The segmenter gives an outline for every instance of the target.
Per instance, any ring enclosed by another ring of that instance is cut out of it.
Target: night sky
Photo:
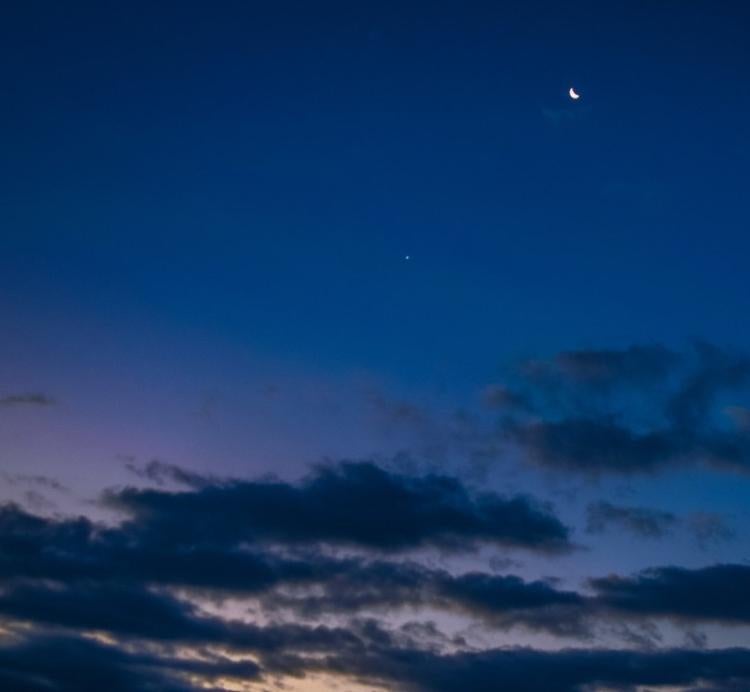
[[[435,2],[109,2],[24,0],[0,8],[0,688],[12,692],[272,692],[740,692],[750,690],[750,177],[750,7],[737,0]]]

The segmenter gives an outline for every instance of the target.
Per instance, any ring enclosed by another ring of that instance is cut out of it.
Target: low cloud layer
[[[678,567],[665,567],[648,570],[632,577],[613,576],[592,580],[591,585],[596,591],[603,604],[620,612],[641,615],[661,616],[687,621],[709,621],[739,624],[750,624],[750,605],[744,595],[750,587],[750,565],[724,564],[694,570]]]
[[[568,530],[549,510],[525,496],[503,497],[496,494],[471,492],[458,479],[439,475],[415,477],[388,471],[370,463],[345,463],[332,467],[322,467],[299,485],[275,481],[228,481],[177,493],[129,488],[108,493],[107,504],[128,514],[133,529],[173,536],[175,540],[186,535],[198,543],[223,544],[276,540],[296,544],[326,542],[391,550],[432,546],[466,549],[479,542],[541,550],[558,550],[570,548]]]
[[[667,565],[631,575],[597,577],[570,589],[551,581],[476,569],[458,570],[434,565],[423,553],[456,555],[456,548],[473,544],[535,551],[550,561],[558,559],[560,546],[570,548],[568,530],[550,510],[528,498],[509,498],[475,491],[449,476],[399,474],[368,463],[344,463],[319,468],[299,483],[208,479],[170,468],[158,470],[174,487],[112,489],[102,501],[120,512],[120,523],[105,525],[86,518],[40,517],[10,504],[0,508],[0,619],[7,634],[0,649],[0,680],[19,690],[167,690],[220,689],[229,680],[270,685],[286,676],[331,675],[391,689],[422,691],[513,689],[583,692],[596,685],[620,689],[667,685],[712,689],[750,684],[750,652],[743,650],[660,649],[657,623],[665,620],[690,630],[707,622],[732,627],[750,624],[750,613],[743,605],[750,580],[750,568],[735,563],[692,570]],[[482,627],[487,632],[546,633],[576,647],[547,652],[518,648],[477,648],[461,635],[441,629],[451,616]],[[665,518],[639,513],[615,518],[615,523],[632,522],[647,534]],[[620,649],[586,648],[603,631],[619,633]],[[368,501],[374,497],[382,511],[375,515]],[[76,680],[83,669],[88,673],[83,688]]]

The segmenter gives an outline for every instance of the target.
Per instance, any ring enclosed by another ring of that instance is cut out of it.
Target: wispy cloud
[[[0,396],[0,407],[33,406],[41,406],[43,407],[50,406],[56,403],[54,399],[45,394],[36,392],[30,393],[20,393],[8,394]]]
[[[750,357],[741,353],[733,353],[699,342],[690,352],[677,353],[661,346],[638,346],[618,351],[583,351],[563,352],[549,359],[525,361],[520,367],[514,384],[517,400],[525,402],[525,410],[517,409],[503,420],[507,438],[521,449],[528,460],[547,469],[579,472],[590,475],[651,473],[679,465],[704,464],[714,468],[744,473],[750,472],[750,432],[744,424],[744,407],[737,405],[727,408],[725,402],[730,396],[745,400],[750,396]]]

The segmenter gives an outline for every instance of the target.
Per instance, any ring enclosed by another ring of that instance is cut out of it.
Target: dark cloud
[[[591,350],[563,351],[549,360],[531,360],[523,363],[521,369],[528,378],[546,386],[561,386],[565,383],[601,387],[617,385],[632,386],[645,383],[649,384],[666,378],[680,361],[678,354],[660,345],[635,345],[623,350]]]
[[[71,519],[49,519],[35,516],[13,506],[0,507],[0,578],[28,578],[64,581],[87,579],[106,581],[131,581],[182,587],[203,588],[249,594],[258,593],[280,582],[288,583],[322,581],[343,568],[338,562],[319,556],[314,560],[278,557],[272,553],[230,546],[215,548],[192,545],[184,540],[172,545],[166,536],[137,534],[128,527],[104,528],[85,518]]]
[[[131,509],[122,524],[106,527],[88,519],[40,518],[11,505],[0,508],[0,618],[18,634],[0,649],[0,679],[10,689],[189,690],[222,685],[221,679],[263,680],[315,672],[342,674],[398,690],[511,689],[580,692],[596,687],[733,685],[749,681],[748,651],[660,650],[661,634],[653,622],[663,617],[692,626],[699,622],[750,623],[750,610],[743,606],[750,582],[750,566],[722,565],[695,571],[669,566],[629,576],[592,580],[589,593],[563,590],[553,583],[475,571],[458,574],[415,562],[382,559],[383,540],[359,541],[359,556],[328,555],[319,543],[339,544],[342,535],[323,524],[296,532],[289,524],[310,521],[308,505],[323,507],[318,497],[340,498],[354,486],[356,499],[363,500],[356,483],[364,483],[378,498],[398,490],[416,504],[417,517],[430,497],[437,505],[437,523],[466,526],[481,537],[477,516],[487,523],[498,501],[505,512],[508,501],[474,494],[453,480],[438,476],[406,477],[357,464],[321,469],[302,483],[224,481],[172,493],[161,490],[125,491],[148,501]],[[563,637],[591,637],[594,627],[603,627],[638,651],[565,650],[551,653],[518,649],[472,652],[464,640],[444,634],[434,623],[389,629],[372,617],[399,611],[458,613],[491,628],[522,627]],[[260,543],[250,542],[246,530],[217,537],[225,521],[245,522],[241,501],[252,499],[257,487],[283,488],[279,497],[301,498],[302,509]],[[238,598],[262,615],[261,622],[221,616],[198,605],[217,596]],[[207,520],[209,531],[175,531],[188,510]],[[94,632],[106,634],[107,645],[78,636]],[[227,515],[216,523],[208,512]],[[320,624],[332,616],[339,625]],[[47,658],[35,667],[33,655]]]
[[[558,630],[561,609],[569,611],[564,621],[580,628],[579,611],[583,598],[573,592],[561,591],[544,582],[527,582],[511,575],[496,575],[476,572],[459,575],[409,562],[328,557],[314,550],[292,558],[269,550],[229,547],[208,549],[184,544],[170,545],[159,537],[144,538],[127,526],[103,529],[84,519],[71,520],[44,519],[30,515],[17,508],[5,507],[0,514],[0,578],[16,586],[0,598],[0,612],[21,614],[12,610],[22,601],[32,605],[45,603],[44,592],[35,593],[39,580],[70,586],[52,592],[59,607],[43,606],[38,618],[43,620],[43,612],[59,614],[63,603],[73,601],[72,613],[85,613],[87,609],[75,600],[103,588],[103,593],[114,592],[110,602],[124,604],[136,584],[189,589],[197,593],[261,599],[267,609],[289,608],[311,619],[333,612],[351,614],[373,609],[387,610],[428,607],[461,612],[499,626],[523,625],[535,629]],[[160,623],[178,622],[177,628],[185,629],[184,612],[178,608],[181,621],[175,617],[159,616]],[[136,593],[139,599],[163,605],[150,590]],[[123,595],[115,599],[114,594],[121,587],[127,587]],[[128,607],[129,614],[146,608]]]
[[[664,685],[718,688],[750,681],[748,651],[695,651],[706,642],[693,637],[687,650],[663,651],[659,621],[667,619],[691,628],[702,623],[750,624],[750,610],[743,606],[750,582],[750,566],[722,565],[696,570],[667,566],[626,577],[612,576],[592,580],[585,591],[566,590],[554,582],[475,570],[462,572],[427,565],[418,550],[405,555],[404,548],[438,548],[479,542],[545,549],[569,545],[565,527],[547,510],[528,499],[475,492],[452,477],[389,472],[371,464],[344,464],[319,468],[300,483],[201,478],[201,482],[181,483],[174,467],[153,466],[150,473],[178,485],[178,490],[130,488],[108,492],[106,503],[123,511],[121,523],[104,525],[87,518],[40,517],[12,505],[0,506],[0,623],[13,634],[0,646],[0,683],[11,689],[191,690],[225,686],[225,680],[256,680],[266,685],[289,674],[334,673],[399,690],[508,689],[585,692],[600,686],[615,689]],[[373,618],[437,613],[458,615],[488,630],[518,628],[581,640],[602,631],[637,651],[567,650],[547,653],[522,649],[474,651],[463,637],[445,634],[434,621],[390,627]],[[598,518],[646,534],[664,530],[668,517],[645,509],[601,505]],[[66,657],[49,654],[53,642]],[[32,655],[48,656],[34,668]],[[97,642],[80,635],[94,633],[101,637]]]
[[[541,581],[527,582],[515,576],[490,575],[476,572],[443,579],[437,586],[438,601],[443,601],[446,607],[457,608],[500,626],[520,625],[528,629],[549,632],[563,636],[588,637],[590,633],[587,617],[588,613],[585,599],[575,592],[559,590],[548,583]]]
[[[0,407],[33,406],[50,406],[54,404],[55,400],[45,394],[36,392],[24,393],[8,394],[0,397]]]
[[[520,610],[559,605],[576,605],[583,602],[582,597],[575,593],[558,590],[544,581],[526,582],[515,576],[490,575],[485,573],[474,572],[455,577],[444,578],[438,582],[438,592],[453,601],[477,608],[493,610],[500,612],[513,609]]]
[[[678,389],[668,402],[666,409],[675,429],[682,431],[689,435],[695,429],[705,429],[718,395],[723,392],[732,392],[747,385],[750,380],[750,360],[747,356],[728,353],[708,344],[701,343],[696,346],[698,364],[685,378]]]
[[[3,594],[2,608],[11,615],[25,594],[27,604],[44,603],[43,594],[29,595],[37,580],[57,583],[70,590],[53,593],[74,601],[84,593],[76,586],[83,583],[90,592],[128,587],[125,593],[133,595],[132,585],[191,589],[197,593],[212,593],[261,598],[267,608],[291,608],[307,617],[318,617],[328,612],[355,613],[373,609],[416,608],[427,607],[460,612],[501,627],[516,625],[573,636],[585,636],[592,616],[604,617],[604,611],[646,616],[660,615],[699,619],[722,619],[722,612],[735,614],[727,619],[747,617],[740,608],[723,605],[730,594],[736,596],[747,587],[749,567],[721,566],[696,573],[669,567],[630,577],[609,577],[592,581],[595,597],[558,589],[543,581],[527,582],[515,576],[476,572],[455,574],[410,562],[328,557],[317,549],[295,556],[278,551],[284,544],[256,547],[222,543],[205,544],[203,534],[193,537],[190,532],[175,537],[171,531],[161,532],[162,522],[142,523],[126,522],[116,527],[101,527],[86,519],[56,519],[36,517],[10,505],[0,509],[0,577],[16,589]],[[165,614],[157,619],[163,623],[177,621],[182,629],[186,613],[177,608],[171,621]],[[681,593],[701,593],[703,600],[686,596],[683,610],[673,604]],[[137,594],[144,599],[154,597],[152,589]],[[72,611],[82,613],[87,610],[79,603]],[[46,612],[60,612],[45,605]],[[125,602],[125,596],[110,600]],[[726,577],[719,584],[717,575]]]
[[[306,660],[307,671],[333,673],[396,689],[417,692],[521,690],[525,692],[582,692],[601,686],[624,691],[640,686],[695,686],[694,690],[745,690],[750,680],[750,652],[744,649],[632,651],[573,649],[545,653],[528,649],[505,649],[447,654],[406,646],[398,646],[398,639],[369,621],[355,626],[362,646],[354,650],[332,648],[327,654]],[[250,660],[234,660],[205,651],[200,658],[179,656],[174,652],[110,645],[83,637],[27,632],[18,638],[6,639],[0,647],[0,682],[15,692],[40,692],[53,689],[63,692],[92,692],[107,689],[116,692],[180,692],[219,688],[219,680],[251,681],[259,678],[259,667]]]
[[[586,528],[589,533],[602,533],[614,528],[645,538],[662,538],[670,534],[677,528],[687,532],[697,543],[701,549],[707,549],[716,544],[732,540],[736,537],[736,533],[721,514],[710,512],[693,512],[681,518],[673,513],[652,508],[625,506],[602,501],[589,504],[587,511],[587,521]]]
[[[326,661],[327,667],[361,677],[380,680],[400,690],[415,692],[494,692],[498,690],[522,690],[526,692],[582,692],[603,687],[620,690],[631,690],[639,686],[682,686],[702,683],[720,687],[726,683],[750,685],[750,651],[742,649],[703,651],[683,650],[644,651],[571,649],[554,652],[545,652],[526,649],[504,649],[441,655],[421,650],[402,649],[393,650],[384,649],[355,658],[333,657]]]
[[[125,458],[125,468],[136,476],[159,486],[163,486],[170,482],[179,485],[196,488],[201,488],[216,482],[216,479],[187,470],[179,466],[157,460],[151,460],[145,464],[140,465],[130,458]]]
[[[229,647],[239,651],[249,651],[262,655],[299,651],[303,652],[356,649],[361,645],[360,639],[347,629],[293,624],[268,624],[263,626],[205,614],[191,603],[162,591],[154,591],[136,583],[103,584],[80,581],[72,584],[56,584],[37,582],[6,585],[0,599],[0,613],[9,618],[57,628],[67,628],[76,631],[94,631],[105,632],[120,639],[148,640],[153,642],[188,645]]]
[[[133,652],[119,646],[103,644],[90,638],[41,633],[33,631],[14,637],[5,637],[0,645],[0,687],[15,692],[99,692],[106,689],[110,692],[192,692],[199,688],[185,676],[201,674],[210,679],[228,675],[249,680],[258,677],[258,667],[250,661],[236,662],[215,654],[203,660],[195,660],[161,655],[147,650]]]
[[[677,517],[672,513],[649,508],[620,506],[605,502],[597,502],[589,505],[587,509],[587,530],[591,533],[599,533],[605,531],[612,526],[623,529],[636,535],[647,538],[660,538],[668,534],[678,521]]]
[[[512,439],[525,448],[533,462],[548,468],[583,472],[594,475],[605,473],[618,473],[622,474],[651,472],[675,460],[677,453],[671,436],[663,432],[637,433],[609,419],[566,419],[561,421],[532,423],[508,428]]]
[[[74,629],[103,631],[122,636],[144,638],[156,640],[205,641],[220,643],[226,639],[226,628],[232,626],[214,619],[201,617],[193,606],[162,593],[153,592],[141,585],[124,583],[116,584],[81,580],[73,583],[57,583],[53,585],[48,581],[25,582],[6,584],[0,597],[0,612],[7,617],[41,624],[65,627]]]
[[[592,580],[591,585],[597,593],[599,605],[627,614],[645,616],[658,616],[688,621],[712,621],[730,624],[750,624],[750,602],[746,596],[750,591],[750,566],[734,564],[724,564],[694,570],[678,567],[666,567],[647,570],[632,577],[611,576]]]
[[[301,484],[291,484],[279,481],[229,481],[183,492],[128,488],[110,492],[106,498],[108,506],[124,511],[130,518],[132,528],[150,536],[156,535],[174,542],[229,545],[250,541],[279,541],[296,544],[324,542],[354,545],[383,549],[404,549],[430,545],[464,549],[479,541],[538,550],[569,549],[568,530],[550,511],[527,497],[502,497],[492,493],[473,493],[456,478],[441,475],[409,476],[388,471],[370,463],[343,463],[335,466],[321,467]]]
[[[441,654],[433,649],[413,649],[414,641],[442,641],[438,631],[404,628],[394,635],[373,620],[354,621],[348,629],[286,624],[258,626],[202,614],[192,605],[168,595],[132,586],[104,587],[83,583],[73,586],[27,585],[6,588],[0,602],[0,611],[5,617],[79,631],[104,631],[115,637],[119,645],[105,646],[71,636],[54,638],[58,651],[72,653],[63,661],[49,655],[37,668],[25,655],[44,653],[49,638],[27,631],[25,644],[0,648],[0,678],[21,680],[31,685],[21,689],[45,689],[38,681],[55,689],[68,689],[66,679],[80,675],[99,684],[111,679],[115,689],[193,689],[182,679],[187,671],[201,679],[243,677],[310,671],[346,673],[370,681],[382,681],[406,690],[454,690],[462,682],[471,690],[512,689],[582,692],[590,685],[680,685],[742,679],[750,682],[750,652],[642,651],[603,651],[569,650],[552,653],[524,650],[503,650]],[[490,582],[482,575],[469,575],[453,584],[459,598],[496,605],[499,609],[553,605],[561,601],[578,602],[576,596],[555,594],[547,585],[525,585],[515,578]],[[220,647],[238,652],[253,652],[256,661],[230,664],[226,659],[215,661],[176,659],[138,642],[145,639],[179,647]],[[654,632],[647,632],[630,641],[643,646]],[[101,666],[101,675],[88,676],[89,665]]]
[[[750,358],[700,343],[689,353],[679,354],[660,346],[636,346],[623,350],[564,352],[548,360],[525,362],[520,369],[520,382],[513,389],[529,403],[526,415],[519,409],[503,423],[506,436],[523,450],[529,460],[545,468],[581,472],[591,475],[649,473],[678,465],[702,463],[728,470],[746,472],[750,470],[750,429],[742,423],[744,407],[726,401],[727,397],[748,396],[750,381]]]
[[[267,596],[263,602],[270,606],[291,609],[297,614],[309,619],[315,619],[333,612],[351,613],[365,611],[393,612],[398,609],[428,608],[465,614],[488,625],[503,628],[521,626],[531,630],[544,631],[576,637],[588,636],[589,630],[586,620],[588,610],[585,598],[577,593],[558,589],[544,581],[526,581],[514,575],[496,575],[479,572],[452,574],[444,570],[429,569],[418,564],[377,561],[365,563],[350,561],[346,567],[323,583],[316,584],[314,589]]]

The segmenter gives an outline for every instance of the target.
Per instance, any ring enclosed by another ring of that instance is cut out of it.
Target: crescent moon
[[[578,100],[580,98],[580,94],[576,93],[576,92],[572,86],[569,90],[569,94],[570,98],[574,100]]]

